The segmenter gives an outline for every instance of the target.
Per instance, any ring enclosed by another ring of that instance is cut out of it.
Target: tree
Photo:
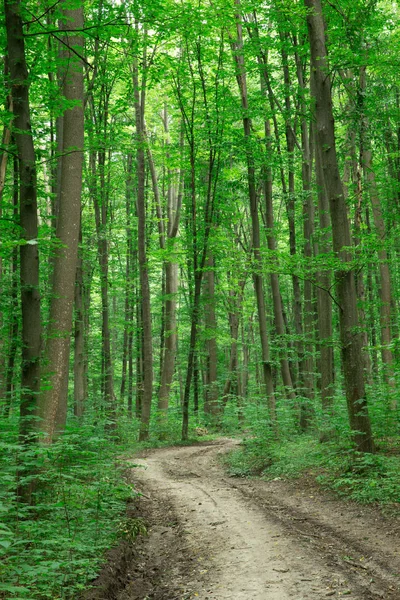
[[[38,228],[37,203],[37,175],[34,144],[31,129],[31,116],[29,96],[29,84],[21,11],[21,1],[9,2],[5,0],[4,7],[6,26],[8,59],[14,119],[12,124],[17,150],[18,162],[20,210],[19,214],[22,242],[20,248],[20,278],[22,321],[22,356],[20,418],[20,436],[23,443],[31,440],[34,427],[34,419],[40,387],[41,324],[39,278]]]
[[[351,244],[350,230],[342,184],[340,177],[337,158],[329,71],[325,38],[325,28],[320,0],[305,0],[305,6],[308,10],[307,21],[311,53],[311,67],[313,71],[313,86],[312,90],[315,95],[315,109],[317,152],[319,152],[326,192],[328,196],[332,227],[333,249],[340,262],[335,272],[336,286],[338,296],[342,359],[349,418],[355,442],[359,451],[372,452],[374,448],[366,398],[363,368],[361,335],[358,330],[359,324],[357,310],[357,302],[354,270],[351,266]]]
[[[63,125],[61,171],[56,237],[58,244],[55,256],[50,312],[45,355],[46,369],[48,376],[47,389],[42,393],[39,405],[39,427],[48,442],[52,441],[57,433],[64,429],[67,416],[67,404],[70,344],[77,268],[81,209],[82,175],[84,136],[83,77],[82,61],[83,55],[83,35],[67,35],[63,42],[67,49],[65,55],[66,65],[64,75],[63,91],[65,98],[72,106],[66,110],[63,116]],[[83,7],[76,9],[68,9],[68,0],[63,0],[63,8],[61,28],[70,31],[83,29]]]

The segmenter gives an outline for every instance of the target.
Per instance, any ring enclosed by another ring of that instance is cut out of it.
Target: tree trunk
[[[341,346],[347,404],[350,424],[357,449],[364,452],[372,452],[374,448],[366,398],[363,368],[361,336],[358,331],[359,325],[357,310],[357,302],[354,270],[351,269],[351,253],[349,249],[351,245],[351,238],[346,206],[337,162],[331,92],[331,83],[327,58],[324,24],[320,0],[305,0],[305,6],[308,10],[307,17],[308,32],[311,50],[311,65],[314,75],[315,108],[317,139],[326,190],[328,195],[332,225],[333,248],[336,255],[342,264],[336,271],[336,286],[338,297]]]
[[[7,356],[6,339],[4,317],[0,307],[0,403],[6,396],[7,364]],[[8,149],[11,139],[11,134],[10,123],[4,126],[2,138],[2,147],[4,151],[1,156],[0,163],[0,220],[2,220],[3,214],[2,212],[3,206],[2,198],[5,184],[8,156]],[[3,280],[3,260],[1,255],[0,257],[0,295],[3,295],[4,292],[2,288]],[[6,101],[6,107],[8,110],[12,109],[12,100]],[[7,73],[7,69],[5,65],[5,76]]]
[[[85,372],[84,368],[85,354],[85,337],[84,314],[84,304],[83,300],[84,288],[82,249],[78,254],[78,261],[76,274],[75,295],[75,321],[74,344],[74,415],[79,418],[83,416],[85,400]],[[80,240],[82,234],[80,231]]]
[[[166,295],[165,306],[165,323],[163,368],[161,374],[161,382],[158,401],[158,410],[166,412],[168,408],[171,386],[175,369],[175,361],[177,345],[176,299],[178,288],[178,266],[175,262],[165,261],[165,268]]]
[[[163,214],[155,167],[149,144],[147,147],[147,153],[156,207],[160,247],[164,251],[168,250],[168,254],[163,263],[163,279],[165,283],[163,311],[163,324],[160,363],[160,387],[158,393],[158,408],[163,421],[167,415],[171,387],[175,369],[175,361],[177,349],[177,326],[176,313],[178,286],[178,265],[174,253],[175,241],[178,233],[182,201],[183,183],[183,171],[180,172],[179,177],[178,190],[174,189],[171,170],[168,168],[168,181],[166,215]],[[163,120],[165,133],[167,137],[166,144],[169,145],[168,115],[166,106],[164,106]],[[183,138],[181,133],[180,147],[183,148]]]
[[[297,245],[295,219],[295,207],[296,199],[294,154],[296,141],[294,131],[290,120],[292,112],[292,105],[290,95],[291,81],[287,53],[284,46],[288,43],[288,35],[280,32],[282,64],[285,87],[285,133],[288,158],[288,187],[284,186],[283,191],[285,198],[289,230],[289,249],[291,257],[296,257],[297,253]],[[305,360],[303,337],[303,325],[302,300],[300,282],[298,274],[292,273],[294,325],[297,338],[296,346],[299,364],[299,381],[296,387],[299,389],[300,394],[304,394],[306,387],[305,380],[307,380],[307,370],[308,366]],[[308,416],[303,403],[300,403],[300,424],[302,428],[306,428],[308,420]]]
[[[329,439],[331,432],[330,420],[332,416],[334,388],[334,353],[333,349],[332,300],[330,292],[332,284],[332,278],[330,270],[326,269],[317,272],[317,324],[319,359],[318,363],[320,375],[319,386],[321,394],[321,400],[324,417],[328,424],[320,434],[321,440]],[[318,206],[319,227],[321,232],[318,247],[319,256],[328,255],[331,249],[331,237],[329,233],[331,225],[328,196],[326,191],[319,147],[316,142],[315,147],[315,160]]]
[[[135,410],[136,417],[140,419],[142,411],[143,397],[143,340],[142,317],[142,309],[140,301],[140,294],[139,285],[136,286],[137,291],[136,296],[136,349],[135,347],[136,355],[136,387]]]
[[[65,43],[75,51],[68,51],[68,66],[65,73],[63,92],[67,100],[76,104],[64,112],[63,149],[60,189],[60,201],[57,222],[56,237],[61,247],[57,249],[54,261],[54,271],[45,357],[48,386],[41,396],[39,406],[39,414],[42,420],[39,426],[44,433],[47,442],[51,443],[58,432],[64,430],[67,414],[67,407],[70,341],[72,329],[72,317],[76,279],[81,207],[82,177],[84,134],[83,94],[83,72],[81,62],[75,54],[83,52],[83,36],[70,34]],[[83,29],[83,7],[73,10],[64,8],[63,14],[66,21],[61,28]]]
[[[314,397],[314,363],[313,356],[315,315],[313,305],[313,288],[310,273],[304,281],[304,305],[303,318],[305,342],[305,353],[302,364],[303,371],[302,376],[303,389],[302,394],[306,399],[306,403],[302,406],[300,427],[304,430],[308,428],[313,411],[311,402]],[[306,117],[302,115],[301,123],[302,165],[303,209],[303,224],[304,246],[303,252],[306,264],[310,264],[313,254],[313,240],[315,212],[312,191],[312,161],[311,136]],[[300,114],[305,116],[307,109],[304,99],[306,92],[304,68],[302,61],[296,51],[295,58],[298,83],[300,88]]]
[[[247,82],[243,51],[242,21],[241,15],[237,13],[236,18],[237,41],[231,44],[236,67],[236,75],[241,99],[247,168],[248,186],[252,231],[252,242],[254,261],[253,280],[256,299],[259,323],[259,330],[262,353],[263,379],[263,390],[267,398],[271,422],[276,423],[276,411],[274,389],[268,337],[268,333],[262,271],[262,261],[260,249],[260,231],[257,196],[256,191],[254,158],[251,146],[251,120],[248,114]],[[240,0],[235,0],[236,6],[240,7]]]
[[[280,352],[280,360],[282,381],[285,388],[285,394],[287,398],[294,402],[296,401],[296,395],[294,389],[285,346],[285,327],[281,294],[280,290],[279,277],[277,273],[271,272],[270,275],[271,288],[273,301],[274,319]],[[267,245],[271,253],[276,254],[277,247],[274,232],[273,193],[272,168],[268,165],[264,168],[263,186],[265,206]],[[271,156],[272,151],[270,142],[271,136],[270,125],[269,121],[265,121],[265,133],[268,155]]]
[[[395,385],[394,374],[393,354],[391,348],[392,341],[391,322],[392,287],[387,250],[385,244],[386,232],[375,174],[372,163],[372,157],[371,144],[369,140],[369,124],[365,115],[361,115],[362,119],[361,126],[361,162],[364,172],[365,180],[371,203],[373,219],[380,244],[378,251],[380,282],[379,290],[380,304],[381,355],[386,383],[393,389]],[[361,109],[363,104],[366,88],[366,68],[361,68],[360,73],[360,97]],[[392,398],[392,408],[396,410],[397,402]]]
[[[133,78],[135,106],[136,140],[137,146],[136,153],[137,175],[137,206],[138,228],[138,253],[140,288],[140,298],[142,318],[143,338],[143,390],[139,439],[141,441],[148,439],[153,385],[153,358],[151,312],[149,278],[146,245],[146,210],[145,187],[145,133],[144,126],[145,92],[143,84],[139,89],[139,78],[137,61],[135,58],[133,68]]]
[[[37,180],[34,148],[30,122],[29,85],[26,61],[22,20],[20,11],[21,5],[20,1],[11,2],[5,0],[4,4],[10,77],[12,84],[11,90],[14,116],[13,125],[19,163],[20,203],[20,216],[21,236],[27,243],[20,245],[20,270],[22,325],[22,365],[20,419],[20,437],[22,442],[28,442],[34,429],[34,418],[40,386],[41,323],[39,283],[38,224],[37,207]],[[29,500],[29,492],[24,495]]]
[[[229,395],[235,390],[238,395],[241,386],[239,381],[238,364],[238,343],[240,320],[240,316],[243,300],[243,295],[245,284],[245,278],[239,282],[237,290],[229,289],[228,311],[230,334],[231,342],[229,356],[228,375],[225,382],[222,395],[223,405],[225,406],[229,399]]]
[[[18,333],[19,327],[18,308],[18,247],[14,246],[12,253],[12,264],[11,269],[12,273],[11,296],[11,319],[9,335],[9,343],[5,377],[5,402],[4,415],[8,417],[12,404],[14,386],[15,364],[18,346]],[[19,190],[18,186],[19,182],[19,163],[18,158],[14,155],[13,164],[13,217],[16,224],[18,222]]]
[[[207,354],[206,361],[206,390],[207,404],[210,416],[213,421],[216,421],[220,412],[218,403],[219,393],[217,377],[217,364],[218,360],[216,335],[217,325],[215,307],[215,284],[214,259],[211,249],[206,262],[207,268],[204,277],[204,293],[205,315],[206,341]]]
[[[125,324],[123,338],[122,372],[120,392],[121,402],[124,401],[127,379],[127,372],[129,369],[129,362],[133,358],[130,356],[129,347],[132,351],[133,321],[133,291],[133,265],[134,261],[133,242],[133,227],[131,222],[133,207],[133,161],[132,152],[127,155],[126,190],[125,192],[126,200],[125,206],[126,210],[126,270],[125,293],[125,305],[124,309],[125,315]],[[131,415],[132,407],[132,396],[128,404],[128,411]]]
[[[102,313],[102,363],[101,392],[104,399],[105,409],[107,415],[108,427],[113,429],[116,425],[116,413],[114,389],[114,384],[113,363],[111,349],[110,315],[109,298],[109,255],[107,233],[108,194],[105,188],[105,149],[103,148],[96,153],[92,153],[91,160],[91,174],[94,181],[98,178],[101,186],[93,185],[93,195],[95,214],[95,218],[98,248],[98,254],[100,270],[100,278]]]

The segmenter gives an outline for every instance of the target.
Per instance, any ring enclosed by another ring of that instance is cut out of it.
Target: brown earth
[[[223,439],[212,443],[188,447],[177,447],[149,451],[145,457],[132,460],[131,478],[136,488],[143,494],[139,504],[130,510],[133,517],[141,515],[149,525],[149,536],[137,538],[134,543],[125,542],[111,552],[106,567],[85,600],[228,600],[321,600],[325,598],[347,598],[351,600],[400,600],[400,520],[386,517],[375,507],[366,507],[341,500],[321,490],[306,479],[290,481],[266,481],[233,479],[224,473],[218,458],[238,442]]]

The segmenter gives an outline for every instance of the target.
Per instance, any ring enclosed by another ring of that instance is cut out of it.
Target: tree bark
[[[331,88],[325,38],[325,30],[320,0],[305,0],[305,6],[308,10],[307,17],[308,32],[311,50],[311,65],[314,75],[315,111],[317,138],[326,190],[328,195],[332,225],[333,249],[342,266],[336,270],[336,286],[338,298],[341,347],[347,405],[351,430],[358,450],[364,452],[372,452],[374,447],[366,397],[363,368],[361,336],[358,331],[359,324],[357,310],[357,303],[354,271],[351,267],[351,238],[346,206],[337,162]]]
[[[203,297],[205,306],[206,350],[207,348],[206,367],[206,394],[208,411],[211,418],[214,422],[218,417],[220,409],[218,404],[219,394],[217,375],[217,365],[218,361],[216,331],[217,331],[217,326],[215,306],[215,272],[214,257],[210,249],[206,263],[206,271],[204,277],[204,293]]]
[[[84,412],[85,398],[85,370],[84,366],[85,360],[85,334],[84,311],[84,284],[82,247],[78,252],[78,259],[76,272],[75,295],[75,320],[74,343],[74,413],[77,418],[82,418]],[[82,243],[82,230],[80,227],[80,243]]]
[[[41,323],[39,283],[38,225],[37,208],[37,180],[34,148],[30,120],[29,87],[21,12],[21,5],[19,1],[11,2],[5,0],[4,4],[11,89],[14,116],[13,125],[19,163],[20,205],[20,216],[21,236],[25,243],[20,246],[20,270],[22,325],[22,365],[20,419],[20,437],[22,442],[29,442],[34,428],[34,418],[40,386]]]
[[[319,359],[318,363],[320,375],[319,386],[321,394],[322,408],[325,414],[324,420],[328,421],[327,426],[322,427],[325,431],[321,431],[321,439],[327,439],[330,435],[331,426],[330,421],[332,415],[334,388],[334,361],[332,316],[333,316],[331,291],[332,285],[331,270],[325,269],[317,272],[317,324]],[[331,225],[328,196],[326,191],[319,147],[316,142],[315,147],[315,163],[317,190],[319,227],[321,232],[318,245],[319,256],[328,255],[331,249],[331,240],[330,229]]]
[[[174,248],[179,228],[183,190],[183,171],[179,175],[178,189],[174,189],[171,170],[168,168],[168,178],[166,216],[163,213],[155,166],[149,144],[147,147],[147,153],[151,176],[156,208],[159,237],[160,249],[169,252],[163,262],[163,272],[165,284],[165,297],[163,307],[164,324],[161,348],[160,367],[160,387],[158,391],[158,408],[163,421],[167,415],[171,387],[175,369],[175,360],[177,348],[177,322],[176,315],[178,284],[178,267],[174,253]],[[168,113],[165,105],[163,115],[164,129],[167,137],[166,144],[169,145]],[[183,147],[183,138],[181,134],[180,146]]]
[[[305,115],[307,110],[305,99],[306,86],[304,69],[302,61],[296,51],[295,56],[297,77],[300,90],[301,134],[302,154],[303,222],[304,248],[303,252],[306,264],[310,264],[313,254],[313,242],[315,211],[312,190],[312,158],[311,135]],[[304,304],[303,317],[305,344],[304,348],[305,352],[302,363],[302,370],[303,396],[308,400],[302,405],[300,425],[302,430],[308,429],[313,411],[311,402],[314,397],[314,364],[313,355],[314,337],[315,315],[313,307],[313,290],[311,277],[309,273],[304,282]]]
[[[380,303],[381,356],[384,369],[384,377],[389,387],[394,388],[394,360],[391,348],[392,340],[391,324],[392,284],[387,251],[385,246],[386,232],[382,211],[378,188],[372,162],[372,153],[370,139],[369,124],[366,116],[362,114],[361,133],[361,160],[366,186],[370,198],[373,218],[380,245],[378,251],[380,283],[379,289]],[[360,101],[362,106],[366,88],[366,69],[362,68],[360,74]],[[397,404],[392,398],[392,408],[396,410]]]
[[[83,52],[83,37],[79,35],[69,35],[66,42],[68,49],[68,65],[65,73],[63,91],[66,100],[76,103],[73,107],[66,110],[63,116],[63,152],[61,168],[60,199],[57,222],[56,237],[61,247],[57,249],[55,257],[52,291],[45,357],[48,386],[41,396],[39,405],[40,429],[44,432],[46,441],[50,444],[58,433],[64,429],[67,415],[68,381],[70,344],[77,264],[80,225],[84,134],[83,93],[83,71],[81,62],[77,56]],[[62,29],[83,29],[83,7],[72,10],[64,7],[68,4],[64,1]]]
[[[4,315],[0,308],[0,402],[4,397],[6,400],[7,360],[7,354]],[[2,147],[6,150],[1,154],[0,165],[0,221],[3,216],[3,204],[2,200],[5,183],[8,159],[8,149],[11,139],[11,131],[10,124],[6,124],[3,129],[2,142]],[[0,255],[0,296],[4,293],[2,286],[3,282],[3,259]],[[11,109],[12,100],[9,98],[6,104],[6,108]],[[5,77],[7,74],[7,69],[5,66]]]
[[[142,316],[143,338],[143,390],[139,439],[141,441],[148,439],[153,385],[153,360],[152,337],[151,308],[149,279],[146,246],[146,209],[145,186],[145,138],[144,121],[145,99],[145,87],[142,80],[141,88],[139,88],[139,79],[137,58],[133,65],[133,75],[136,134],[137,194],[138,238],[138,253],[140,288],[140,299]]]
[[[268,333],[262,271],[262,261],[260,249],[260,232],[258,208],[255,179],[255,167],[251,144],[251,120],[248,115],[249,111],[247,91],[247,80],[243,52],[242,18],[239,12],[236,16],[236,25],[237,37],[236,42],[231,43],[236,69],[236,75],[241,99],[247,168],[248,187],[252,230],[252,244],[254,260],[253,277],[259,323],[259,330],[262,353],[263,381],[263,390],[267,398],[271,422],[276,423],[276,411],[274,389],[268,337]],[[236,7],[240,7],[240,0],[235,0]]]
[[[15,364],[18,347],[18,341],[19,321],[18,312],[19,308],[18,301],[18,247],[14,246],[12,253],[12,263],[11,270],[12,274],[11,293],[11,319],[9,335],[9,343],[5,377],[5,400],[4,415],[8,417],[12,405],[14,384],[15,368]],[[13,217],[16,224],[18,222],[19,204],[19,159],[14,155],[13,164]]]

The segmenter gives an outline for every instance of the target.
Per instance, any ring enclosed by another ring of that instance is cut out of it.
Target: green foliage
[[[334,490],[341,495],[362,503],[400,503],[400,480],[399,457],[387,456],[380,454],[363,454],[350,449],[335,457],[338,464],[335,472],[329,472],[318,475],[317,482]]]
[[[17,475],[26,483],[27,477],[18,465],[24,452],[17,442],[15,432],[3,430],[0,435],[1,454],[0,465],[0,598],[8,599],[17,598],[26,600],[63,599],[76,598],[78,593],[85,588],[96,575],[106,550],[122,535],[132,538],[139,533],[144,533],[144,524],[124,517],[126,501],[135,495],[134,488],[123,480],[122,467],[117,457],[123,448],[111,443],[101,432],[100,428],[70,426],[64,436],[51,447],[32,449],[24,461],[25,471],[38,473],[38,482],[34,505],[29,506],[19,503],[15,491]]]
[[[384,504],[400,502],[400,479],[399,456],[389,456],[383,453],[377,454],[365,454],[355,451],[351,446],[336,442],[320,443],[314,437],[308,436],[297,436],[291,440],[281,440],[253,438],[245,439],[240,449],[234,451],[225,458],[228,471],[232,476],[245,477],[260,475],[265,479],[286,478],[295,478],[305,475],[313,477],[321,486],[333,490],[340,495],[362,503],[376,503]]]

